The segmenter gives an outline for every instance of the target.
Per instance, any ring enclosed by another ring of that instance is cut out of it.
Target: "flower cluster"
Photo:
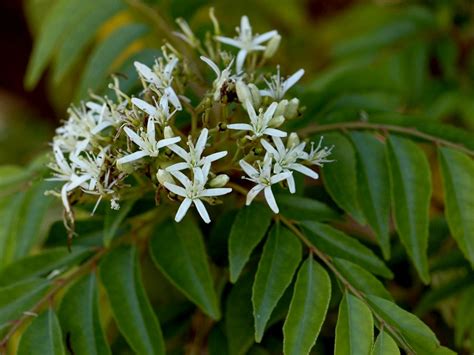
[[[54,158],[50,165],[54,179],[64,183],[57,193],[61,198],[68,218],[73,219],[72,204],[85,201],[90,196],[96,196],[95,209],[102,199],[109,200],[112,208],[119,208],[119,200],[154,191],[158,194],[166,193],[172,202],[180,202],[174,219],[179,223],[193,205],[205,223],[211,222],[204,202],[211,204],[220,203],[219,197],[230,193],[239,185],[239,191],[249,188],[246,200],[247,206],[262,192],[269,206],[276,214],[280,211],[272,191],[272,185],[281,184],[294,194],[296,189],[293,173],[300,173],[311,179],[318,179],[318,173],[311,168],[330,161],[331,147],[322,147],[322,138],[317,145],[301,141],[296,133],[287,133],[283,128],[286,121],[295,119],[301,115],[299,99],[287,97],[289,91],[304,75],[302,68],[286,78],[281,75],[279,65],[273,75],[263,70],[268,60],[273,57],[282,39],[276,30],[255,35],[247,17],[243,16],[235,38],[223,36],[212,9],[210,15],[213,25],[213,33],[208,33],[202,42],[183,19],[176,20],[182,32],[174,33],[179,40],[199,53],[201,61],[186,57],[169,43],[162,48],[162,55],[150,66],[135,61],[135,67],[144,89],[132,96],[121,91],[117,78],[111,86],[116,98],[93,96],[93,100],[70,109],[68,119],[58,129],[52,143]]]

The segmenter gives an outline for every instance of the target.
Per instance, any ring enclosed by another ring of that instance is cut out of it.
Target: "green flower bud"
[[[281,115],[277,116],[275,116],[270,120],[269,125],[271,127],[278,127],[282,125],[285,121],[285,117]]]
[[[293,132],[289,134],[287,141],[287,148],[290,148],[299,144],[300,144],[300,140],[298,136],[295,132]]]
[[[286,111],[286,108],[288,104],[288,100],[285,99],[279,102],[276,110],[274,114],[274,116],[279,116],[282,115],[283,117]]]
[[[163,131],[164,137],[165,139],[172,138],[175,136],[173,131],[171,127],[170,126],[166,126],[164,129],[164,133]]]
[[[228,175],[224,174],[219,174],[221,175],[218,175],[209,182],[209,186],[213,188],[219,188],[223,187],[228,183],[230,179]]]
[[[285,113],[285,117],[288,119],[293,119],[299,116],[299,106],[300,102],[299,99],[295,98],[294,98],[292,99],[291,99],[286,107]]]
[[[156,177],[159,183],[164,186],[165,181],[166,182],[174,184],[175,183],[170,173],[163,169],[158,169],[157,174],[156,172]]]
[[[278,49],[281,41],[281,36],[278,34],[277,34],[269,41],[263,55],[265,59],[268,59],[273,57]]]

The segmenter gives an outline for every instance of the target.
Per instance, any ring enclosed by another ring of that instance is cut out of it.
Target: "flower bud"
[[[277,109],[275,111],[274,116],[277,116],[284,115],[286,111],[286,108],[288,104],[288,100],[284,99],[278,103]]]
[[[225,186],[229,181],[229,176],[228,176],[224,174],[219,174],[221,175],[218,175],[209,182],[209,186],[213,188],[220,188]]]
[[[277,116],[274,116],[269,122],[269,126],[272,127],[278,127],[282,125],[285,121],[285,117],[281,115]]]
[[[285,117],[288,119],[293,119],[297,117],[299,113],[298,111],[299,109],[299,103],[300,105],[299,99],[295,98],[294,98],[292,99],[291,99],[286,107],[285,113]]]
[[[164,129],[164,133],[163,131],[164,137],[165,139],[172,138],[175,136],[173,131],[171,127],[170,126],[166,126]]]
[[[258,108],[261,107],[262,103],[262,99],[261,96],[260,91],[255,84],[251,83],[247,85],[249,86],[248,87],[252,98],[252,101],[254,108]]]
[[[290,148],[299,144],[300,142],[300,140],[298,136],[295,132],[293,132],[289,134],[287,141],[287,148]]]
[[[127,174],[130,174],[134,172],[134,169],[133,164],[129,163],[118,163],[117,161],[116,165],[118,170]]]
[[[175,183],[173,178],[170,173],[163,169],[158,169],[156,176],[159,183],[164,186],[165,181],[166,182],[174,184]]]
[[[278,34],[273,37],[270,40],[267,45],[263,55],[265,59],[268,59],[273,57],[278,49],[281,41],[281,36]]]
[[[253,104],[252,96],[249,88],[242,80],[238,80],[236,83],[236,90],[239,101],[242,103],[246,102],[247,100],[251,102]]]

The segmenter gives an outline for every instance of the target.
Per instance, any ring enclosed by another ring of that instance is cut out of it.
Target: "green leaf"
[[[114,210],[110,208],[106,209],[104,221],[104,244],[106,247],[110,246],[111,241],[115,237],[120,226],[132,208],[136,200],[129,200],[122,204],[119,210]]]
[[[254,249],[264,237],[271,222],[272,218],[272,214],[268,207],[260,203],[255,203],[240,209],[233,223],[229,239],[229,256],[230,278],[231,282],[235,283]]]
[[[159,323],[153,311],[142,284],[139,265],[137,261],[137,253],[135,247],[120,247],[109,253],[102,261],[100,265],[100,276],[109,300],[113,315],[120,331],[130,345],[134,352],[141,354],[148,354],[152,355],[161,354],[165,354],[165,347],[163,338]]]
[[[351,137],[357,152],[358,160],[357,172],[358,200],[366,219],[374,231],[383,253],[385,259],[389,259],[390,255],[389,217],[390,209],[390,189],[388,168],[386,158],[384,144],[377,139],[371,134],[363,132],[352,132]]]
[[[280,213],[286,217],[295,220],[303,220],[326,221],[337,219],[340,215],[325,204],[317,200],[289,194],[277,194],[276,197],[277,202],[280,209]]]
[[[474,298],[474,288],[471,284],[471,288],[465,291],[460,298],[459,303],[457,307],[455,319],[455,342],[458,347],[461,347],[463,342],[466,335],[470,336],[470,339],[474,339],[474,308],[472,305],[472,301]]]
[[[67,266],[77,263],[85,259],[91,252],[89,249],[81,247],[74,247],[70,253],[66,247],[60,247],[44,250],[42,253],[24,258],[5,267],[0,273],[0,286],[2,286],[37,276],[42,276],[54,270],[60,270]]]
[[[42,313],[39,317],[34,320],[21,337],[18,350],[18,355],[42,355],[46,354],[51,355],[64,355],[65,353],[64,347],[62,341],[61,329],[57,318],[52,308],[49,308],[48,310]]]
[[[287,317],[285,321],[283,329],[284,335],[284,353],[297,355],[304,354],[308,354],[315,343],[326,316],[331,295],[331,284],[330,279],[325,269],[318,264],[310,255],[300,268],[296,282],[293,295]]]
[[[474,161],[466,155],[449,148],[439,148],[439,156],[446,203],[446,218],[451,232],[459,247],[474,268]]]
[[[107,81],[108,77],[111,73],[110,66],[121,53],[131,44],[139,38],[144,36],[150,29],[142,24],[129,24],[117,29],[95,48],[88,60],[75,95],[75,100],[78,101],[86,97],[88,93],[88,90],[99,91],[104,88],[104,85]]]
[[[348,236],[342,232],[331,227],[325,224],[309,221],[303,221],[301,224],[305,231],[308,239],[314,246],[331,256],[350,260],[369,270],[375,274],[388,278],[392,278],[393,274],[381,260],[368,248],[363,245],[354,238]]]
[[[336,149],[333,149],[331,157],[334,161],[330,164],[326,164],[322,170],[322,176],[324,181],[324,185],[330,195],[337,205],[354,217],[360,223],[364,223],[364,219],[362,212],[358,203],[357,194],[356,158],[353,146],[348,138],[342,134],[336,133],[332,133],[324,135],[324,145],[334,145]]]
[[[190,218],[185,218],[182,222],[178,223],[170,220],[158,226],[154,237],[150,239],[150,252],[154,262],[170,281],[187,297],[198,306],[207,314],[214,319],[220,318],[220,311],[216,294],[213,284],[202,235],[200,230]]]
[[[2,165],[0,168],[0,188],[3,192],[8,186],[15,185],[24,181],[30,176],[28,171],[18,166],[14,165]]]
[[[367,295],[367,300],[376,313],[383,318],[384,322],[397,329],[401,334],[410,347],[412,352],[423,354],[428,354],[434,352],[439,345],[439,342],[434,334],[429,327],[424,324],[421,320],[411,313],[404,310],[392,302],[372,295]]]
[[[226,300],[225,318],[225,326],[228,342],[228,347],[229,355],[245,355],[254,342],[254,324],[252,310],[252,301],[251,303],[253,274],[247,273],[242,276],[232,288]]]
[[[263,336],[264,330],[273,310],[286,289],[290,283],[301,259],[301,255],[302,249],[299,240],[290,231],[283,227],[277,225],[273,227],[265,244],[255,277],[252,294],[252,300],[254,313],[255,329],[255,338],[256,342],[260,342]]]
[[[29,311],[35,304],[39,300],[46,294],[50,284],[48,281],[35,279],[33,280],[26,280],[4,287],[0,287],[0,328],[5,325],[19,318],[25,311]]]
[[[87,47],[92,41],[100,27],[110,18],[125,7],[123,2],[119,0],[97,0],[90,2],[83,2],[83,9],[87,8],[87,15],[80,19],[70,30],[63,39],[61,44],[58,48],[55,63],[53,80],[57,83],[61,81],[65,76],[79,60]]]
[[[81,0],[60,0],[55,2],[51,9],[42,23],[40,27],[39,35],[35,42],[34,48],[29,61],[25,78],[25,85],[28,89],[32,89],[36,85],[40,78],[48,63],[51,59],[56,49],[70,29],[77,25],[77,22],[83,18],[87,13],[88,7],[83,5],[85,2]]]
[[[69,348],[73,350],[75,355],[99,355],[111,353],[102,330],[99,317],[97,280],[95,273],[90,273],[85,275],[70,288],[65,295],[62,300],[59,312],[59,318],[63,333],[67,335]]]
[[[333,258],[332,262],[342,276],[352,285],[358,290],[366,294],[371,294],[385,299],[392,300],[392,295],[388,292],[380,281],[368,271],[356,264],[346,260],[338,258]]]
[[[381,331],[377,337],[376,341],[372,350],[371,355],[400,355],[400,351],[397,345],[390,335],[384,331]]]
[[[373,330],[374,326],[372,314],[367,305],[356,297],[346,292],[341,300],[336,328],[335,348],[334,355],[347,355],[351,354],[358,355],[369,355],[373,344]]]
[[[427,258],[427,252],[429,224],[429,212],[431,193],[431,173],[428,161],[422,150],[411,140],[394,136],[390,136],[387,143],[392,197],[396,227],[401,240],[414,264],[423,282],[428,284],[430,279]]]

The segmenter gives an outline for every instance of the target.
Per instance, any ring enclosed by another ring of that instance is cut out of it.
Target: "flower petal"
[[[263,130],[263,134],[266,134],[267,136],[276,137],[286,137],[288,134],[284,131],[274,128],[266,128]]]
[[[155,107],[148,103],[143,100],[139,99],[134,97],[134,98],[131,99],[131,102],[141,110],[147,113],[148,115],[153,116],[156,114],[156,107]]]
[[[172,176],[179,180],[181,184],[185,187],[191,185],[191,182],[189,178],[181,172],[179,171],[169,171]]]
[[[250,177],[252,177],[259,174],[257,170],[251,165],[243,159],[239,161],[239,164],[246,174]]]
[[[230,188],[213,188],[209,189],[205,189],[200,195],[202,197],[208,197],[219,196],[227,194],[231,192],[233,190]]]
[[[215,39],[222,43],[224,43],[238,48],[242,48],[242,42],[239,41],[228,37],[218,36],[216,36]]]
[[[147,150],[147,147],[145,143],[141,137],[135,132],[128,127],[125,127],[124,130],[128,137],[137,145],[143,150]]]
[[[208,130],[207,128],[203,128],[196,143],[195,150],[197,157],[195,157],[199,160],[205,148],[205,146],[207,142],[208,134]]]
[[[220,151],[222,152],[217,152],[209,155],[209,156],[204,157],[203,160],[207,162],[213,162],[222,158],[226,156],[228,152],[226,151]]]
[[[292,75],[283,83],[283,88],[282,86],[283,91],[283,95],[285,93],[301,79],[305,72],[303,69],[300,69]]]
[[[173,145],[169,145],[168,148],[182,158],[183,160],[188,161],[189,159],[189,153],[181,147],[175,144],[171,144]]]
[[[210,223],[210,221],[211,221],[208,213],[204,205],[201,200],[197,199],[193,200],[193,201],[201,217],[205,223]]]
[[[277,160],[279,160],[280,156],[279,152],[268,142],[264,139],[261,139],[260,141],[265,150],[270,154]]]
[[[252,131],[253,129],[253,128],[250,124],[242,123],[234,123],[236,124],[231,124],[227,125],[228,130],[229,129],[247,131]]]
[[[277,214],[279,213],[279,209],[276,202],[272,191],[270,186],[268,186],[264,188],[264,192],[265,198],[268,204],[274,213]]]
[[[260,35],[259,35],[254,38],[252,42],[255,44],[260,44],[268,40],[277,35],[278,35],[278,31],[274,30],[273,30]]]
[[[265,186],[258,184],[248,191],[246,199],[246,204],[247,206],[251,204],[251,203],[254,199],[265,187]]]
[[[242,70],[247,54],[247,50],[243,49],[241,49],[238,53],[236,61],[236,73],[239,74]]]
[[[138,73],[147,81],[155,84],[159,82],[159,80],[155,73],[147,66],[139,62],[135,61],[134,65]]]
[[[179,171],[184,170],[188,168],[189,168],[189,164],[185,162],[180,162],[167,167],[165,170],[169,172],[174,171]]]
[[[200,56],[200,59],[206,63],[215,73],[217,77],[219,77],[221,73],[220,69],[219,68],[212,60],[204,56]]]
[[[290,166],[292,170],[298,171],[299,172],[305,175],[314,179],[318,179],[319,177],[319,176],[316,172],[311,169],[310,168],[298,163],[295,163]]]
[[[288,178],[288,177],[293,174],[289,171],[285,171],[285,172],[280,173],[272,176],[270,179],[271,184],[275,184]]]
[[[181,140],[181,137],[171,137],[173,138],[168,138],[162,139],[157,142],[156,147],[159,149],[164,147],[169,146],[178,142]]]
[[[148,153],[144,151],[138,151],[124,156],[116,160],[117,164],[123,164],[131,162],[142,158],[148,155]]]
[[[192,202],[192,200],[188,198],[185,198],[182,202],[176,214],[175,219],[176,222],[180,222],[183,219],[187,212]]]
[[[181,187],[174,184],[168,182],[164,182],[164,185],[166,188],[167,189],[175,194],[180,196],[185,197],[187,196],[186,191],[185,189]]]

